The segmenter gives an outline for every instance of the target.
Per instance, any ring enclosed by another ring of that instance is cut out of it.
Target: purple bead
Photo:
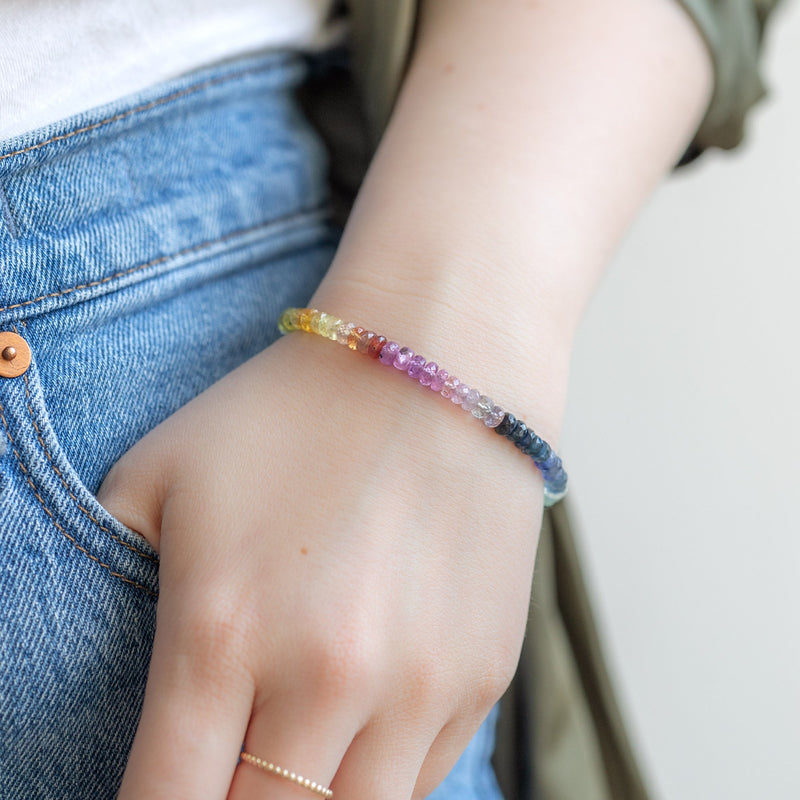
[[[451,400],[454,404],[459,404],[461,400],[458,395],[457,390],[460,384],[460,380],[454,376],[448,376],[445,380],[443,387],[440,393],[444,397]]]
[[[406,372],[415,354],[410,348],[404,346],[400,348],[394,360],[393,364],[397,369]]]
[[[415,355],[410,360],[407,371],[409,376],[414,379],[419,379],[426,362],[424,357],[420,355]]]
[[[460,405],[464,402],[471,390],[467,384],[463,383],[459,383],[455,390],[451,399],[453,403]]]
[[[436,376],[438,369],[438,365],[433,362],[428,362],[424,367],[419,377],[419,381],[421,385],[433,388],[432,384]],[[434,389],[434,391],[439,391],[439,389]]]
[[[383,364],[388,366],[393,365],[395,357],[396,357],[400,349],[400,345],[396,342],[392,341],[388,341],[384,345],[377,359]]]
[[[432,379],[430,385],[431,390],[437,392],[441,392],[449,376],[447,371],[441,368],[437,370],[435,375]],[[429,362],[429,367],[432,362]]]

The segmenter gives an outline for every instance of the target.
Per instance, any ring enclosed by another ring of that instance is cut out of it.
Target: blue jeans
[[[226,63],[0,144],[0,334],[17,333],[32,353],[31,365],[18,377],[0,377],[0,796],[4,798],[110,798],[116,794],[139,717],[154,632],[159,559],[147,542],[106,513],[93,496],[110,466],[144,434],[223,375],[270,344],[277,337],[276,320],[284,306],[305,304],[330,264],[340,232],[329,222],[326,157],[319,139],[300,114],[292,97],[306,70],[299,57],[273,54]],[[494,737],[492,714],[434,797],[493,800],[500,796],[489,763]]]

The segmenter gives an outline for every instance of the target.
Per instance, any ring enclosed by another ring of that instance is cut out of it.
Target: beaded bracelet
[[[410,349],[364,328],[313,308],[286,308],[278,320],[278,328],[282,334],[298,330],[319,335],[376,359],[383,365],[390,365],[464,409],[500,435],[504,436],[532,460],[544,477],[544,505],[549,508],[565,496],[567,489],[567,476],[560,459],[545,441],[535,434],[531,428],[512,414],[494,404],[492,400],[464,383],[433,362],[427,362],[423,356],[416,354]]]

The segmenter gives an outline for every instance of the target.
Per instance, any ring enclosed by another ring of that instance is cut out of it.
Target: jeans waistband
[[[307,72],[303,58],[294,54],[274,53],[239,59],[192,74],[0,144],[0,325],[40,314],[134,282],[179,264],[181,256],[255,234],[270,225],[290,224],[293,219],[317,212],[326,201],[323,147],[298,110],[293,94]]]

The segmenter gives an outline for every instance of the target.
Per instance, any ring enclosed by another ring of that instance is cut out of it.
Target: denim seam
[[[2,421],[13,452],[29,486],[44,511],[54,525],[66,539],[84,555],[106,570],[113,576],[134,587],[142,590],[152,597],[157,597],[156,593],[147,587],[122,574],[115,572],[111,566],[103,562],[97,557],[81,546],[66,530],[58,521],[53,513],[47,506],[38,491],[17,449],[5,416],[2,404],[0,402],[0,417]]]
[[[13,239],[19,239],[19,230],[11,208],[5,188],[1,183],[0,186],[0,212],[10,235]]]
[[[278,224],[284,224],[290,220],[312,215],[316,211],[308,210],[260,223],[250,227],[230,232],[219,237],[201,242],[168,255],[158,257],[147,262],[87,283],[76,285],[56,292],[52,292],[35,298],[0,308],[0,313],[10,311],[38,303],[50,299],[63,296],[76,291],[97,287],[118,279],[124,278],[139,271],[197,252],[214,245],[223,243],[240,236],[244,236],[263,228]],[[325,206],[321,206],[317,211],[321,210]]]
[[[158,562],[156,557],[137,548],[133,545],[126,542],[98,520],[82,505],[66,481],[61,471],[53,461],[48,449],[43,439],[31,405],[31,400],[27,375],[23,375],[28,410],[37,439],[53,471],[59,479],[62,485],[83,515],[121,545],[136,554],[151,561]]]
[[[253,74],[269,71],[285,64],[285,62],[276,62],[256,68],[252,68],[216,78],[210,79],[177,91],[160,98],[116,114],[99,121],[62,134],[55,135],[48,139],[8,153],[0,155],[0,162],[12,157],[40,149],[50,144],[66,140],[75,136],[92,131],[121,120],[152,109],[195,93],[199,91]]]

